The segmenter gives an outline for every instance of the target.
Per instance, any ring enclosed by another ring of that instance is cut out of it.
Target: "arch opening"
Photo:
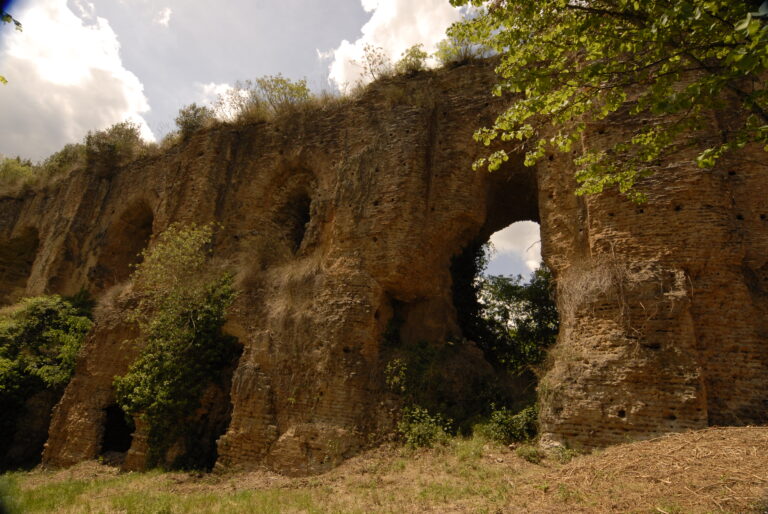
[[[24,295],[32,269],[39,247],[39,235],[37,229],[30,227],[21,232],[18,236],[4,240],[0,240],[0,305],[13,304]]]
[[[124,459],[126,454],[130,448],[133,440],[133,435],[135,428],[132,421],[127,416],[120,406],[113,404],[104,409],[104,424],[101,444],[100,455],[111,460],[115,464],[121,463]]]
[[[540,261],[538,224],[530,222],[517,222],[496,233],[487,240],[478,240],[454,258],[452,268],[454,304],[459,325],[465,337],[477,345],[494,368],[511,382],[505,393],[494,401],[496,405],[518,411],[536,401],[537,370],[543,367],[548,350],[556,341],[559,328],[559,319],[554,296],[554,286],[548,269]]]
[[[302,190],[292,195],[283,207],[278,213],[276,219],[277,224],[281,227],[284,237],[287,242],[292,253],[295,254],[299,251],[304,241],[307,229],[311,219],[310,206],[311,208],[311,198],[306,191]]]
[[[526,420],[527,438],[536,430],[534,408],[536,402],[537,372],[544,364],[547,351],[557,338],[559,321],[554,299],[554,287],[548,270],[541,263],[540,228],[538,222],[538,194],[535,174],[513,173],[492,178],[487,197],[487,215],[485,224],[473,239],[454,255],[451,263],[452,293],[457,322],[464,338],[475,344],[494,371],[494,382],[488,394],[476,400],[483,403],[477,415],[491,424],[514,415]],[[510,425],[505,422],[496,429],[504,434]]]
[[[98,291],[102,291],[114,285],[124,281],[129,277],[133,266],[141,262],[141,252],[147,247],[153,232],[154,213],[146,202],[139,202],[126,209],[118,219],[109,229],[96,265],[89,271],[89,278],[94,288]]]

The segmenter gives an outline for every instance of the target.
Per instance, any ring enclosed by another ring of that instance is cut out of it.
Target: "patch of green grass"
[[[480,459],[483,455],[483,451],[486,441],[484,438],[475,436],[471,438],[465,438],[457,437],[452,440],[452,445],[455,456],[462,462],[473,461]]]
[[[21,489],[14,474],[7,474],[3,478],[7,484],[5,488],[9,495],[8,509],[12,512],[55,512],[79,503],[80,498],[86,493],[90,495],[106,488],[115,483],[117,480],[71,480],[45,484],[33,489]]]
[[[529,462],[534,464],[538,464],[544,459],[545,455],[543,452],[536,447],[531,445],[521,445],[516,450],[516,455],[521,458]]]
[[[473,496],[471,490],[467,487],[458,486],[453,484],[438,482],[425,484],[419,493],[419,498],[427,500],[431,502],[441,502],[445,503]]]
[[[572,449],[562,446],[558,446],[549,451],[549,456],[558,462],[562,464],[567,464],[571,460],[582,453],[577,450]]]
[[[665,503],[655,507],[656,512],[663,512],[669,514],[682,514],[686,511],[678,505],[673,503]]]
[[[558,500],[564,503],[580,503],[583,501],[582,494],[577,490],[571,488],[564,484],[558,484],[556,495],[557,495]]]
[[[135,491],[120,495],[112,499],[111,506],[115,510],[129,514],[200,513],[198,512],[217,513],[283,512],[287,510],[311,513],[325,512],[313,499],[311,492],[303,490],[291,490],[289,495],[278,489],[260,490],[240,491],[232,493],[196,493],[185,496],[172,493],[152,493],[148,494],[144,491]]]

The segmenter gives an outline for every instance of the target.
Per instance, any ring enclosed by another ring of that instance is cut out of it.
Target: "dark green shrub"
[[[408,446],[412,448],[424,447],[430,448],[438,444],[444,444],[448,441],[451,430],[451,421],[445,419],[439,414],[431,414],[428,410],[418,406],[412,406],[401,409],[401,418],[397,425],[397,431],[403,442]]]
[[[60,150],[44,160],[41,166],[44,174],[51,175],[70,171],[76,167],[84,165],[86,161],[86,149],[84,144],[67,144]]]
[[[116,124],[103,131],[89,132],[85,139],[85,155],[87,165],[95,170],[103,172],[107,171],[112,167],[121,165],[131,161],[138,156],[144,145],[140,135],[140,129],[138,125],[129,121],[125,121]]]
[[[221,373],[239,353],[234,338],[224,335],[221,330],[225,320],[225,313],[235,296],[232,283],[232,275],[211,262],[209,249],[213,233],[212,226],[188,226],[172,225],[159,238],[154,247],[143,253],[143,260],[136,268],[133,281],[137,302],[127,315],[128,319],[138,324],[142,335],[136,343],[142,346],[140,355],[124,376],[115,378],[114,385],[118,403],[127,414],[141,417],[149,426],[150,465],[164,464],[164,457],[171,444],[184,437],[191,428],[187,422],[198,406],[204,389],[213,382],[221,379]]]
[[[214,119],[214,113],[211,108],[204,106],[199,106],[195,103],[181,108],[175,120],[175,123],[184,139],[193,133],[208,126]]]
[[[476,426],[475,429],[476,433],[492,440],[505,444],[530,440],[536,436],[538,429],[538,413],[535,406],[529,406],[518,412],[505,408],[493,410],[487,422]]]
[[[72,376],[78,351],[92,326],[87,310],[82,305],[77,307],[62,297],[55,295],[23,299],[18,305],[3,310],[0,314],[0,413],[0,455],[4,453],[5,446],[10,443],[17,419],[27,399],[46,389],[62,390]]]

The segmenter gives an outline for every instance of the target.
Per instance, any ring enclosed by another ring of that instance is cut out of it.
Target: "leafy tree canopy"
[[[450,0],[453,5],[473,5],[477,15],[450,28],[449,34],[489,46],[501,56],[495,93],[517,93],[522,97],[498,118],[493,126],[479,130],[475,137],[489,146],[494,140],[517,141],[526,152],[526,165],[532,165],[550,151],[575,152],[580,194],[599,192],[613,186],[633,198],[642,199],[642,194],[632,189],[637,180],[658,170],[662,159],[685,144],[686,136],[706,122],[711,109],[734,108],[740,121],[724,129],[721,141],[699,146],[698,165],[709,168],[725,153],[755,141],[768,149],[768,24],[759,0]],[[651,118],[652,123],[642,124],[630,135],[604,150],[582,149],[578,143],[589,122],[598,122],[625,108],[630,116]],[[496,170],[509,156],[503,151],[496,151],[476,164]],[[546,136],[539,128],[545,119],[554,127]]]
[[[514,276],[492,275],[479,277],[478,294],[482,317],[485,322],[487,334],[481,344],[492,357],[511,371],[518,373],[543,362],[547,350],[555,341],[558,333],[559,323],[557,310],[553,295],[551,272],[543,264],[530,276],[530,282],[525,283],[520,275]]]
[[[24,402],[33,395],[47,389],[60,390],[68,383],[73,373],[77,354],[93,323],[89,318],[91,305],[86,294],[81,293],[73,297],[64,299],[58,295],[26,298],[17,305],[0,310],[0,410],[3,414],[0,418],[0,456],[11,441],[18,417],[23,410]]]

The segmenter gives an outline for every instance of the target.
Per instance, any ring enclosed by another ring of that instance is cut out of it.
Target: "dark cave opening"
[[[180,434],[184,451],[167,464],[176,469],[189,469],[211,471],[214,467],[218,458],[218,441],[228,430],[232,415],[231,388],[233,376],[237,368],[244,348],[237,338],[225,334],[220,335],[227,340],[228,348],[225,359],[220,366],[200,398],[199,405],[194,416],[184,421],[185,426]]]
[[[130,449],[132,442],[134,429],[133,422],[128,418],[123,410],[117,404],[113,404],[104,409],[104,428],[102,438],[100,455],[114,452],[117,453],[125,453]]]
[[[35,228],[30,227],[24,230],[17,236],[0,242],[0,305],[13,303],[23,295],[36,257],[39,245],[39,234]]]

